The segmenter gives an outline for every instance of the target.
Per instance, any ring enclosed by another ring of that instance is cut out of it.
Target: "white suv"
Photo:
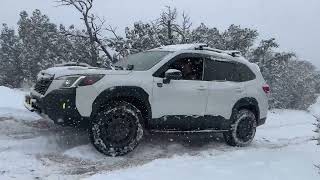
[[[50,68],[39,73],[37,82],[25,100],[25,106],[31,111],[35,111],[48,117],[58,124],[88,127],[93,145],[101,152],[107,155],[114,156],[123,155],[133,150],[142,138],[145,131],[202,132],[223,132],[227,144],[234,146],[246,146],[253,140],[257,126],[264,124],[267,116],[269,87],[265,82],[257,65],[249,62],[234,51],[224,51],[210,48],[203,44],[185,44],[181,45],[166,46],[129,56],[125,62],[128,66],[122,70],[111,70],[82,66],[67,66]]]

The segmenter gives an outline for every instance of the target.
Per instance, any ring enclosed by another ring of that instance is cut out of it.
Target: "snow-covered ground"
[[[57,126],[51,122],[25,110],[22,104],[24,93],[18,90],[13,90],[0,86],[0,179],[113,179],[130,180],[134,179],[145,180],[182,179],[187,180],[192,179],[196,180],[203,179],[232,179],[243,180],[257,179],[261,180],[306,179],[311,180],[320,178],[318,171],[314,165],[320,163],[320,146],[316,146],[316,142],[312,141],[315,119],[311,114],[320,115],[320,100],[310,108],[310,113],[302,111],[286,110],[274,110],[269,112],[267,124],[258,129],[256,139],[250,147],[236,148],[225,145],[220,135],[203,134],[199,135],[173,135],[155,134],[147,136],[134,152],[126,156],[113,158],[104,156],[97,152],[90,144],[85,131]]]

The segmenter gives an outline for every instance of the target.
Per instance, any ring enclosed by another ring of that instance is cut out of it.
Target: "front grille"
[[[45,94],[52,82],[52,81],[51,77],[50,79],[41,79],[37,80],[37,81],[34,87],[34,90],[39,93],[43,95]]]

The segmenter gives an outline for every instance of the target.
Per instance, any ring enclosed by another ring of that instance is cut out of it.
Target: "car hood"
[[[53,76],[56,78],[63,77],[61,76],[76,75],[95,74],[117,75],[127,75],[131,73],[131,71],[123,70],[109,70],[101,68],[89,67],[70,66],[66,67],[55,67],[49,68],[45,70],[42,70],[39,75],[43,76],[50,75],[48,76]]]

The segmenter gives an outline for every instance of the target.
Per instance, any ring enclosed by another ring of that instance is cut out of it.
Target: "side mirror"
[[[165,73],[165,77],[163,81],[164,84],[169,84],[171,80],[178,80],[182,78],[182,72],[180,70],[172,69],[168,69]]]

